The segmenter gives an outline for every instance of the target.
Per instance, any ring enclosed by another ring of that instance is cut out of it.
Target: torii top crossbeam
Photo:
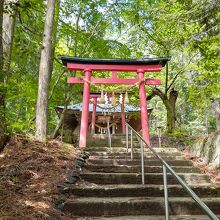
[[[88,125],[88,114],[90,91],[90,84],[128,84],[132,85],[136,84],[139,88],[140,105],[141,117],[142,131],[143,137],[149,145],[150,141],[148,126],[148,119],[146,98],[145,85],[160,85],[160,80],[156,79],[148,79],[144,77],[145,72],[160,72],[162,68],[170,59],[169,57],[159,58],[130,59],[102,59],[84,58],[65,56],[60,56],[59,59],[61,59],[64,65],[71,71],[79,70],[84,71],[84,75],[83,79],[74,77],[68,78],[68,83],[75,84],[84,84],[83,97],[83,103],[81,119],[80,136],[80,140],[79,147],[86,147],[86,140]],[[91,76],[93,71],[112,71],[112,78],[95,78]],[[118,72],[137,72],[137,77],[132,79],[118,78],[117,75]]]
[[[132,59],[102,59],[88,58],[84,58],[65,56],[60,56],[59,59],[61,59],[64,65],[70,70],[84,70],[86,66],[87,67],[91,69],[93,71],[125,71],[130,72],[135,71],[135,73],[138,69],[142,69],[146,72],[160,72],[162,67],[166,64],[166,62],[170,60],[170,58],[168,57],[158,58],[154,58]]]

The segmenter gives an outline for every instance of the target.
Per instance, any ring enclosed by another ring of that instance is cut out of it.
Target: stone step
[[[103,152],[107,153],[105,152],[109,153],[114,152],[116,153],[121,152],[127,152],[127,150],[125,146],[119,147],[121,146],[117,147],[113,147],[111,150],[109,147],[97,146],[90,147],[92,146],[88,147],[85,149],[85,150],[92,153],[95,152],[93,153],[98,152]]]
[[[104,144],[108,143],[108,138],[104,139],[94,139],[96,140],[92,139],[87,139],[87,143],[90,144],[90,143],[95,144],[105,143]],[[121,143],[125,145],[126,143],[126,139],[124,138],[122,139],[114,139],[110,140],[113,142],[111,143],[117,143],[121,144]],[[133,143],[138,143],[140,146],[140,142],[137,140],[133,140]],[[131,141],[129,138],[128,142],[131,143]]]
[[[94,152],[90,152],[90,155],[93,156],[101,156],[99,157],[106,156],[110,156],[114,157],[115,156],[126,157],[130,157],[131,153],[129,152],[112,152],[114,153],[106,152],[101,152],[98,151]],[[180,156],[183,155],[179,152],[170,153],[168,152],[158,152],[158,153],[161,157],[172,156]],[[154,155],[150,152],[143,154],[147,157],[152,156]],[[133,153],[133,156],[136,157],[140,156],[140,152],[137,152]]]
[[[103,136],[101,137],[87,137],[87,143],[90,142],[91,142],[95,143],[101,141],[104,143],[104,142],[108,142],[108,138],[110,137],[106,136]],[[112,143],[113,142],[126,142],[126,136],[111,136]],[[133,137],[133,141],[139,142],[137,141],[139,141],[134,135]],[[130,134],[128,140],[129,141],[131,141]]]
[[[120,216],[114,217],[116,216],[106,217],[77,217],[73,219],[80,220],[165,220],[165,216],[163,215],[158,216],[152,215],[138,215],[132,216],[133,215],[129,216]],[[179,215],[177,216],[171,215],[169,219],[172,220],[209,220],[211,219],[207,216],[203,215],[193,215],[195,216],[189,215]],[[220,218],[220,216],[217,217]]]
[[[117,155],[111,156],[113,155],[108,155],[104,156],[105,155],[101,156],[91,156],[89,157],[90,161],[92,158],[92,160],[97,159],[118,159],[127,160],[131,160],[131,155]],[[185,160],[183,156],[177,156],[169,155],[168,157],[168,155],[163,157],[164,160]],[[147,154],[149,155],[144,155],[144,158],[149,159],[155,159],[155,157],[152,153],[151,155]],[[141,155],[139,154],[135,154],[134,156],[133,154],[133,159],[137,159],[139,160],[141,159]]]
[[[108,141],[108,135],[103,135],[97,136],[99,135],[94,135],[92,136],[87,136],[87,141],[100,141],[100,140],[104,141]],[[112,142],[113,141],[126,141],[126,135],[111,135]],[[138,141],[137,137],[134,134],[133,137],[133,141]],[[130,136],[130,134],[128,139],[130,142],[131,137]]]
[[[79,186],[75,186],[70,190],[73,194],[78,196],[95,197],[145,197],[143,196],[150,197],[163,197],[164,195],[163,185],[144,185],[140,184],[108,185],[99,185],[93,184],[86,182],[87,183],[82,182]],[[193,191],[200,197],[220,197],[220,186],[209,184],[205,185],[200,185],[202,186],[194,185],[190,186]],[[169,197],[189,197],[186,191],[179,185],[169,185],[168,188],[168,193]]]
[[[98,173],[92,172],[94,173],[84,173],[79,176],[86,181],[98,184],[140,184],[141,182],[141,174],[133,173]],[[179,173],[178,175],[188,184],[199,184],[197,185],[208,183],[209,181],[209,176],[204,174],[199,174],[193,173],[195,174],[187,173]],[[159,185],[163,184],[163,174],[159,173],[145,173],[145,184],[155,184]],[[177,180],[170,174],[167,174],[167,178],[168,184],[177,184]]]
[[[133,166],[127,165],[104,165],[102,164],[98,165],[92,164],[88,164],[84,166],[86,167],[84,168],[92,172],[101,172],[112,173],[110,172],[117,173],[140,173],[141,171],[141,165],[131,165]],[[190,166],[170,166],[178,173],[200,173],[200,170],[197,168]],[[162,173],[162,166],[145,166],[145,173]]]
[[[108,147],[88,147],[84,149],[86,150],[84,151],[89,151],[92,155],[92,153],[96,154],[97,152],[100,153],[109,153],[111,154],[110,148]],[[156,147],[158,148],[153,148],[158,154],[161,153],[167,153],[171,154],[176,153],[180,153],[180,151],[175,148],[171,147],[162,148]],[[112,153],[127,153],[127,150],[125,146],[121,147],[116,147],[112,148]],[[144,151],[146,152],[144,153],[152,153],[151,150],[146,147],[145,147]],[[140,148],[136,148],[135,147],[134,152],[140,152]],[[129,151],[130,153],[130,149],[129,147]]]
[[[102,147],[107,146],[108,148],[108,142],[93,142],[95,143],[91,142],[87,142],[87,143],[90,147],[91,148],[104,148]],[[111,147],[114,148],[120,147],[121,148],[126,148],[126,143],[124,142],[114,142],[114,141],[111,143]],[[133,149],[134,147],[135,149],[138,148],[138,149],[140,148],[140,144],[138,143],[134,143],[133,145]],[[129,149],[130,147],[130,141],[129,143]]]
[[[132,160],[118,159],[88,159],[87,162],[87,164],[93,164],[100,165],[98,164],[119,165],[139,165],[141,164],[141,160],[136,159]],[[166,160],[167,163],[171,166],[192,166],[192,162],[191,161],[183,160],[174,160],[170,159],[172,160]],[[161,162],[157,159],[156,158],[148,159],[145,158],[144,163],[149,166],[157,166],[161,164]]]
[[[68,211],[77,216],[111,216],[134,215],[164,215],[164,197],[126,197],[102,198],[92,197],[86,198],[82,197],[80,198],[76,198],[73,200],[70,199],[65,202],[63,208],[64,211]],[[175,215],[200,215],[204,213],[201,210],[196,204],[193,199],[184,197],[170,197],[169,202],[170,214]],[[220,198],[203,198],[203,200],[208,206],[215,214],[220,214],[219,203],[220,205]]]
[[[104,139],[108,137],[108,135],[106,134],[91,134],[93,135],[89,134],[88,133],[87,138],[103,139]],[[121,132],[121,134],[117,133],[118,134],[112,134],[112,138],[119,138],[126,137],[126,134],[122,134]]]
[[[108,143],[108,138],[104,139],[95,139],[89,138],[91,139],[87,139],[87,143],[93,143],[91,144],[98,143],[96,144],[101,143],[106,143],[104,144]],[[111,139],[112,143],[121,143],[126,144],[126,138],[113,138]],[[140,146],[140,142],[136,139],[133,139],[134,144],[135,143],[138,143]],[[131,142],[130,137],[128,140],[129,144]]]

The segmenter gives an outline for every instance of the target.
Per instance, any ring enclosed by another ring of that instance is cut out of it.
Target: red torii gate
[[[79,70],[84,71],[84,77],[83,79],[75,77],[68,78],[68,83],[73,84],[84,84],[83,95],[83,100],[81,120],[80,134],[80,138],[79,147],[86,148],[86,141],[88,126],[89,107],[90,91],[90,84],[118,84],[133,85],[135,84],[139,86],[140,107],[141,115],[142,134],[145,141],[150,145],[150,140],[148,124],[148,120],[147,105],[146,98],[145,85],[160,85],[161,83],[159,79],[149,79],[144,77],[145,72],[160,72],[162,68],[170,58],[159,58],[137,59],[96,59],[84,58],[72,57],[60,56],[60,58],[69,71],[75,71]],[[112,78],[95,78],[91,76],[93,71],[112,71]],[[137,72],[137,77],[133,79],[118,78],[117,75],[118,72]]]

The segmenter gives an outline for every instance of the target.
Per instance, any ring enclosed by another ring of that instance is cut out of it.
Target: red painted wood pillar
[[[140,105],[141,117],[142,133],[144,140],[148,143],[146,144],[150,144],[150,139],[148,123],[148,116],[147,107],[146,96],[145,87],[145,83],[143,80],[139,85],[139,89]],[[138,77],[140,81],[144,79],[144,70],[140,69],[137,70],[138,74]]]
[[[121,117],[122,129],[122,133],[125,134],[126,134],[126,127],[125,122],[126,124],[126,119],[124,109],[124,99],[123,102],[121,104]]]
[[[79,147],[83,148],[86,147],[86,142],[88,127],[89,108],[90,90],[90,84],[91,83],[87,82],[91,80],[91,70],[89,69],[85,69],[84,72],[84,80],[85,78],[84,84],[83,97],[82,110],[81,119],[80,136]]]
[[[96,112],[97,102],[97,98],[93,98],[94,102],[93,101],[93,105],[92,120],[92,126],[91,133],[94,134],[95,134],[95,130],[96,116]]]

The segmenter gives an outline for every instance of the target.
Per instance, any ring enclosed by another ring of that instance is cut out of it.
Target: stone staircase
[[[63,205],[63,211],[70,213],[73,219],[118,219],[122,220],[137,219],[160,220],[165,219],[163,182],[162,167],[160,163],[152,154],[148,149],[145,149],[145,184],[141,185],[141,167],[140,152],[138,148],[135,149],[134,158],[132,161],[130,158],[130,153],[127,153],[125,148],[114,147],[111,153],[108,148],[98,147],[92,147],[85,149],[90,152],[90,157],[87,159],[86,164],[80,175],[80,181],[76,184],[70,187],[70,195]],[[211,184],[207,175],[199,173],[198,169],[192,166],[191,162],[184,159],[176,148],[154,148],[180,176],[208,206],[215,214],[220,215],[220,186]],[[168,174],[168,186],[170,219],[199,219],[208,219],[197,205],[187,194],[184,190],[170,174]]]

